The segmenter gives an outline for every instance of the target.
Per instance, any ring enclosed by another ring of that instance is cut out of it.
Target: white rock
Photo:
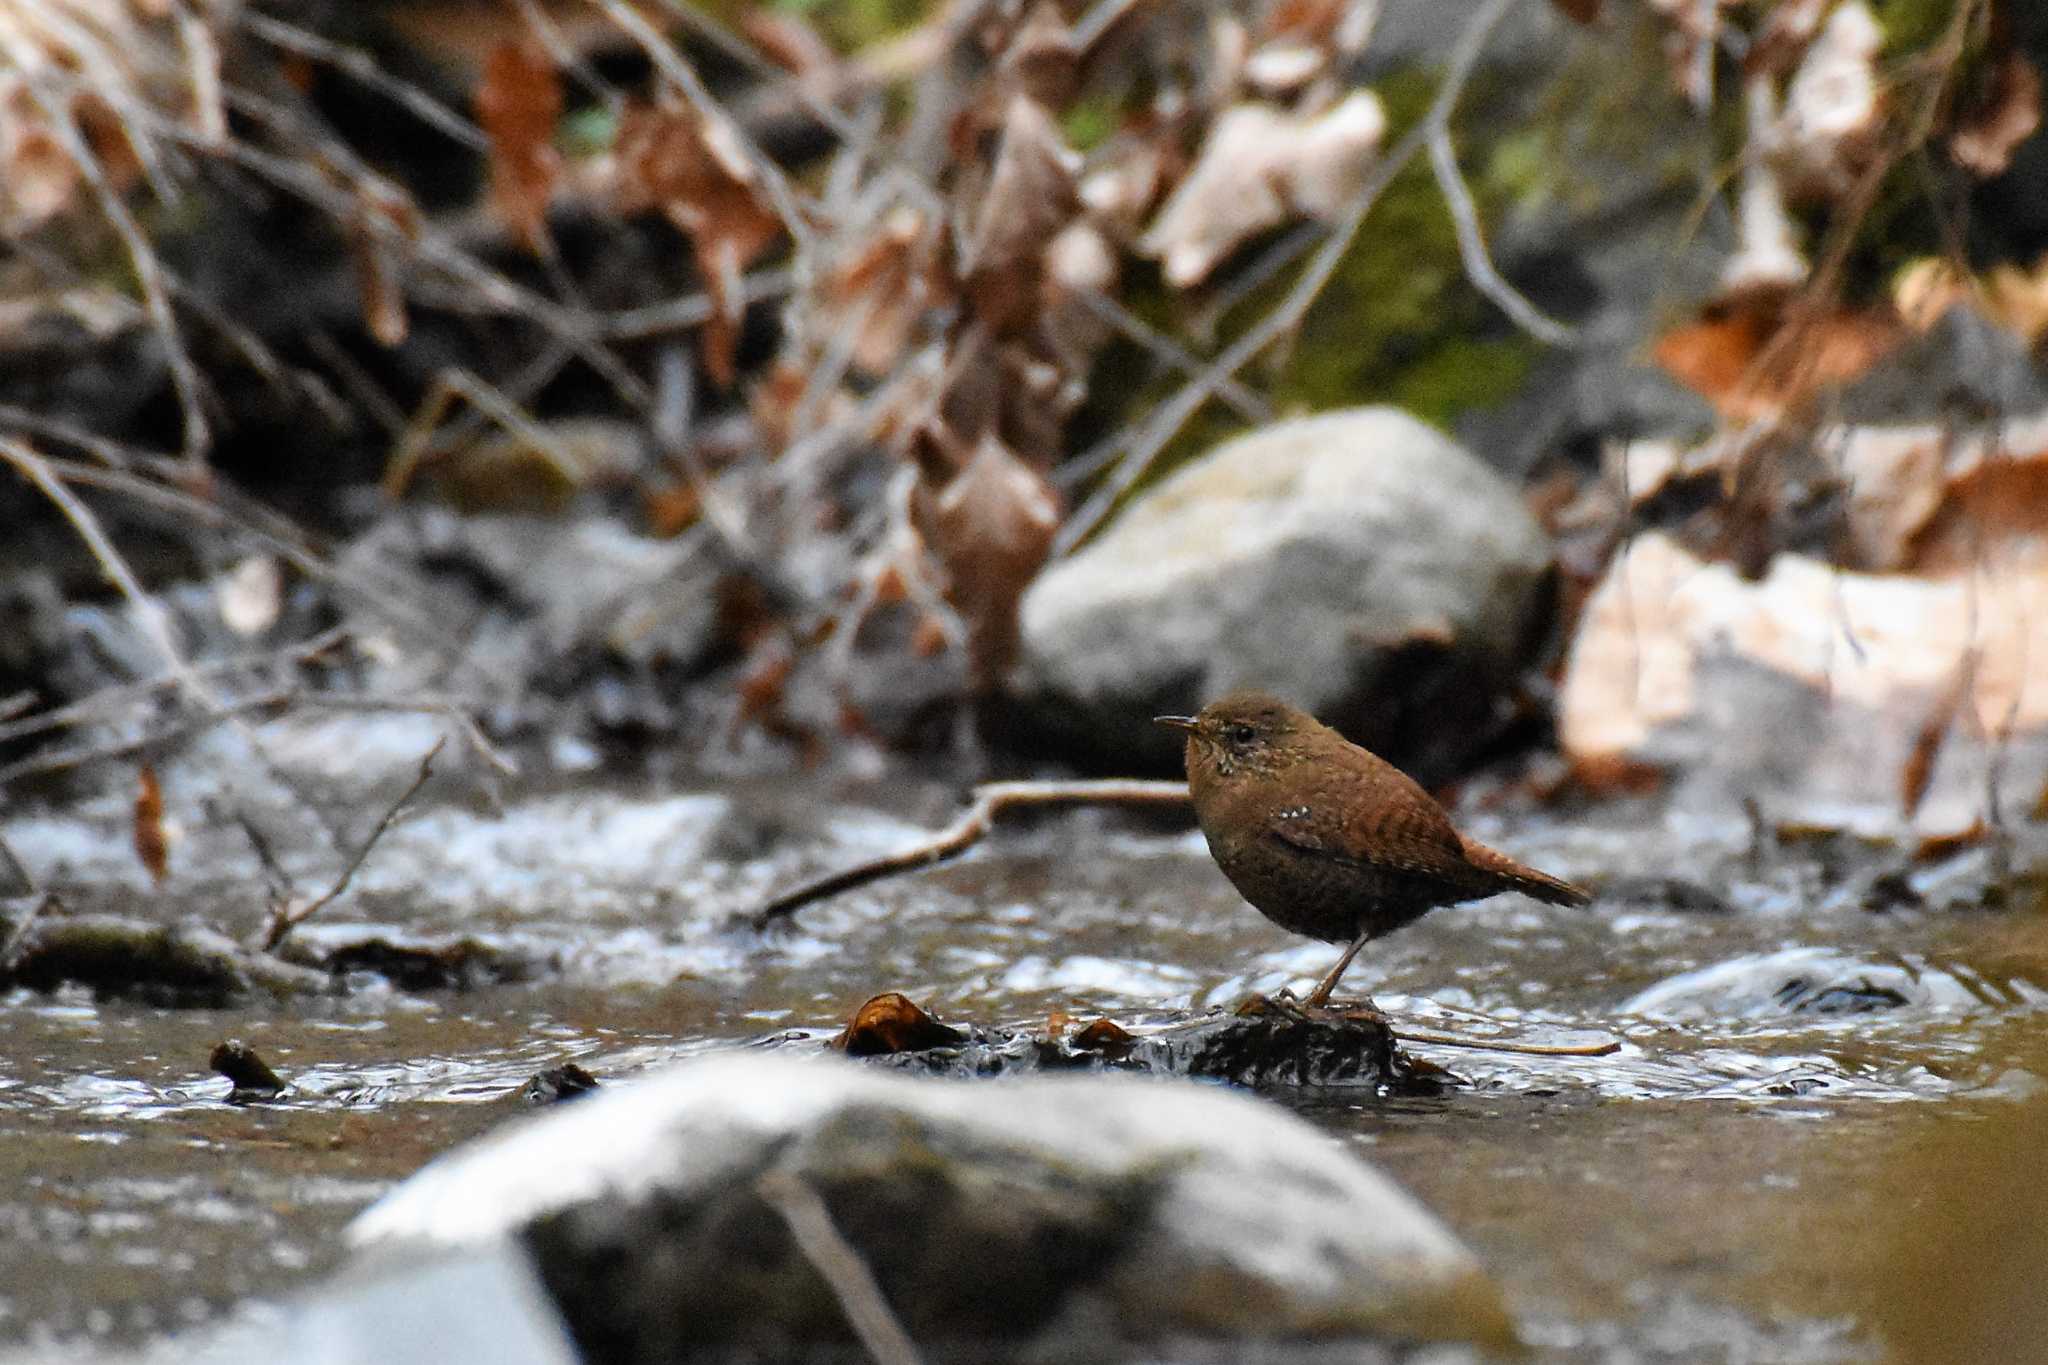
[[[1058,1193],[1053,1207],[1086,1206],[1093,1191],[1145,1191],[1111,1227],[1114,1251],[1072,1290],[1061,1311],[1065,1323],[1107,1320],[1128,1337],[1184,1333],[1341,1336],[1391,1334],[1413,1339],[1509,1340],[1513,1335],[1497,1288],[1467,1250],[1425,1208],[1325,1135],[1269,1103],[1218,1088],[1117,1077],[1061,1077],[957,1085],[912,1079],[827,1058],[802,1059],[754,1052],[697,1059],[486,1137],[433,1163],[360,1216],[348,1233],[357,1246],[410,1252],[453,1244],[488,1245],[552,1215],[602,1201],[594,1227],[632,1226],[630,1210],[660,1201],[663,1229],[759,1221],[730,1209],[769,1168],[789,1170],[857,1211],[891,1199],[859,1183],[908,1179],[921,1191],[940,1161],[939,1194],[911,1206],[946,1239],[947,1281],[1015,1275],[1002,1248],[1042,1235],[1051,1257],[1066,1224],[1052,1218],[1044,1235],[1018,1226],[1040,1216],[1031,1199],[1004,1193],[1048,1178]],[[725,1267],[691,1262],[674,1246],[646,1247],[644,1257],[701,1292]],[[832,1124],[875,1127],[889,1139],[834,1147]],[[877,1251],[874,1268],[886,1291],[903,1264]],[[915,1321],[918,1294],[898,1292],[897,1312]],[[863,1229],[847,1221],[839,1230],[859,1249]],[[888,1229],[919,1247],[924,1232]],[[985,1241],[972,1235],[976,1218],[993,1229]]]

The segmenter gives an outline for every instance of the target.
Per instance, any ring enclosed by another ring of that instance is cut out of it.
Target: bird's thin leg
[[[1373,929],[1367,928],[1358,935],[1327,974],[1320,981],[1302,1003],[1305,1008],[1318,1008],[1325,1004],[1341,978],[1359,952],[1375,935]]]

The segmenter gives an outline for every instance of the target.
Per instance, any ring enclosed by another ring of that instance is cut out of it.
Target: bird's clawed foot
[[[1327,1021],[1382,1020],[1386,1017],[1369,997],[1353,1001],[1316,1001],[1313,995],[1307,1000],[1296,997],[1290,988],[1271,994],[1253,993],[1234,1007],[1232,1013],[1240,1019],[1278,1015],[1302,1022]]]

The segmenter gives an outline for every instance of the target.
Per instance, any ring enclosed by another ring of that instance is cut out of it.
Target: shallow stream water
[[[459,795],[427,802],[378,846],[352,891],[301,932],[335,941],[367,932],[478,936],[526,964],[524,981],[406,992],[365,973],[345,996],[196,1011],[21,991],[0,1000],[0,1355],[132,1347],[226,1317],[262,1315],[341,1259],[340,1228],[367,1203],[441,1150],[520,1113],[516,1090],[535,1071],[573,1059],[611,1085],[679,1054],[809,1029],[822,1038],[872,993],[900,989],[946,1020],[1029,1025],[1054,1011],[1137,1019],[1312,982],[1335,952],[1276,930],[1235,897],[1184,820],[1098,810],[1038,816],[1010,825],[961,861],[843,894],[762,935],[730,921],[801,876],[899,846],[952,814],[958,793],[944,787],[754,778],[657,789],[585,786],[510,798],[501,815]],[[1751,848],[1750,830],[1631,805],[1564,814],[1518,810],[1468,815],[1471,832],[1557,873],[1622,892],[1583,912],[1506,898],[1438,912],[1368,951],[1346,981],[1402,1022],[1444,1031],[1607,1032],[1625,1043],[1612,1057],[1539,1058],[1417,1045],[1458,1081],[1428,1099],[1336,1091],[1273,1095],[1382,1166],[1442,1216],[1490,1265],[1543,1359],[1869,1359],[1896,1317],[1897,1247],[1945,1217],[1938,1151],[2028,1107],[2048,1053],[2036,1039],[2048,990],[2048,920],[2024,890],[1982,909],[1991,863],[1979,852],[1873,885],[1885,854],[1826,845]],[[156,916],[196,913],[240,933],[258,922],[260,872],[235,828],[188,809],[166,890],[152,893],[125,845],[125,803],[112,798],[4,825],[22,859],[78,907]],[[284,1102],[232,1107],[206,1056],[225,1037],[246,1040],[294,1085]],[[309,854],[293,875],[315,885],[322,860]]]

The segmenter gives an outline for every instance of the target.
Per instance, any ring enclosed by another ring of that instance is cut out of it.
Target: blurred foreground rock
[[[2017,539],[1952,572],[1924,577],[1855,573],[1800,555],[1780,554],[1760,581],[1744,581],[1730,565],[1706,563],[1663,534],[1648,534],[1618,554],[1586,606],[1559,698],[1559,736],[1569,760],[1597,786],[1657,775],[1673,784],[1688,808],[1733,810],[1752,799],[1772,822],[1939,840],[1969,833],[1989,818],[1994,781],[2007,819],[2027,813],[2048,781],[2048,688],[2028,684],[2048,658],[2048,556],[2020,554]]]
[[[1021,690],[1038,721],[1066,742],[1127,770],[1136,761],[1170,767],[1179,745],[1148,721],[1161,712],[1186,712],[1233,688],[1253,685],[1275,691],[1429,780],[1455,768],[1489,731],[1494,698],[1518,668],[1545,599],[1551,545],[1510,486],[1449,438],[1397,409],[1371,406],[1285,421],[1225,444],[1138,497],[1098,540],[1042,573],[1023,600]]]
[[[1212,1088],[1092,1076],[964,1085],[909,1080],[822,1059],[809,1062],[758,1054],[700,1059],[502,1131],[434,1163],[357,1219],[351,1240],[384,1255],[458,1246],[489,1255],[512,1239],[527,1247],[586,1359],[785,1358],[826,1343],[852,1345],[847,1310],[821,1273],[850,1254],[871,1274],[882,1306],[933,1359],[1120,1359],[1141,1343],[1183,1338],[1385,1338],[1510,1344],[1514,1334],[1497,1288],[1466,1249],[1420,1205],[1306,1124],[1265,1103]],[[841,1247],[789,1210],[815,1198]]]

